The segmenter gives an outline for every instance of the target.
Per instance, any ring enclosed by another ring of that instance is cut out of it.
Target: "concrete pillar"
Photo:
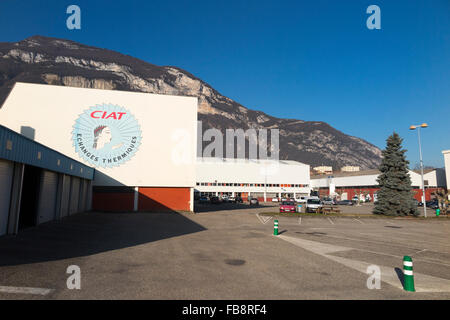
[[[267,202],[267,196],[265,191],[264,194],[264,202]]]
[[[138,207],[139,191],[139,187],[135,187],[134,190],[134,202],[133,211],[137,212],[138,211]],[[191,193],[190,202],[193,203],[192,200],[193,200],[192,193],[192,187],[191,189]]]
[[[194,188],[190,188],[190,211],[193,212],[194,212]]]
[[[22,194],[23,182],[23,178],[24,174],[25,166],[24,164],[15,163],[14,166],[13,181],[12,183],[11,198],[9,214],[9,221],[8,225],[7,234],[17,234],[18,230],[19,222],[20,206]]]

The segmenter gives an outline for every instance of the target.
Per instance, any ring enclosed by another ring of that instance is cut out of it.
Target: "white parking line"
[[[339,263],[366,274],[367,268],[371,263],[340,257],[332,253],[353,250],[356,248],[338,246],[304,239],[291,237],[281,235],[276,238],[284,240],[292,244]],[[450,292],[450,280],[427,275],[415,272],[414,275],[416,279],[416,292]],[[386,266],[380,265],[381,276],[381,280],[403,291],[403,286],[395,270],[392,266]]]
[[[360,223],[361,224],[365,224],[363,222],[358,219],[353,218],[353,220],[354,220]]]
[[[23,294],[44,295],[46,295],[53,291],[53,289],[40,288],[24,287],[4,286],[0,286],[0,292],[4,293]]]
[[[300,216],[299,219],[298,224],[301,225],[302,219]]]
[[[328,219],[330,223],[334,225],[335,223],[330,219],[332,218],[326,218]]]
[[[420,250],[414,253],[408,255],[411,256],[412,256],[422,252],[427,251],[427,249],[424,249]]]
[[[273,218],[272,216],[262,217],[258,214],[256,214],[256,216],[262,224],[266,224],[267,222]]]

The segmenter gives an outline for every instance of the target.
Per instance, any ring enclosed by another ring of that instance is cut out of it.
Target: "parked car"
[[[252,205],[259,205],[259,202],[257,198],[249,198],[249,204]]]
[[[207,197],[203,196],[204,197],[200,197],[198,201],[200,202],[198,203],[204,204],[209,202],[211,200]]]
[[[221,198],[222,202],[229,202],[229,198],[228,195],[222,195]]]
[[[243,199],[239,196],[236,196],[235,199],[235,201],[233,202],[238,203],[243,203]]]
[[[312,212],[317,212],[319,208],[320,208],[323,206],[320,200],[321,199],[308,199],[305,206],[306,210],[307,213]]]
[[[310,197],[307,196],[302,196],[300,197],[295,199],[296,202],[299,203],[306,203],[308,198]]]
[[[220,198],[216,196],[214,196],[210,198],[210,203],[213,204],[220,204],[222,202]]]
[[[285,202],[281,202],[279,209],[280,213],[285,212],[296,212],[296,208],[295,203],[294,201],[283,201]]]
[[[439,208],[439,203],[437,199],[431,199],[433,200],[426,201],[426,207],[431,209],[435,209],[434,210]],[[419,201],[418,206],[423,207],[423,203]]]
[[[337,202],[337,205],[353,205],[354,203],[350,200],[341,200]]]
[[[274,199],[273,197],[271,201],[274,202],[279,202],[279,200],[276,196]]]
[[[335,203],[333,199],[329,198],[323,198],[322,200],[322,204],[327,205],[334,205]]]

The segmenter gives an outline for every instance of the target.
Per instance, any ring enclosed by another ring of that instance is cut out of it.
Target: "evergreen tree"
[[[408,170],[409,161],[406,160],[405,154],[406,150],[402,149],[402,138],[395,132],[388,137],[386,149],[382,151],[383,158],[379,169],[381,172],[377,180],[381,189],[377,192],[377,201],[374,208],[373,213],[393,216],[418,215],[417,207],[414,203],[410,177]]]

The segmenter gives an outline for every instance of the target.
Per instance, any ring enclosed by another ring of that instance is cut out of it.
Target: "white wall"
[[[308,186],[294,188],[286,187],[276,187],[226,186],[196,186],[197,191],[210,192],[218,191],[227,192],[256,192],[261,193],[266,190],[269,193],[302,193],[309,194],[310,188],[310,176],[309,165],[293,161],[252,160],[234,159],[198,158],[196,168],[197,177],[196,182],[200,183],[204,182],[231,183],[284,184],[299,184]]]
[[[371,175],[356,175],[339,177],[335,177],[330,179],[326,177],[317,179],[311,179],[311,186],[312,188],[316,187],[325,188],[329,187],[329,184],[332,183],[337,187],[345,187],[368,186],[377,186],[378,184],[377,180],[378,176],[376,173]],[[413,171],[409,171],[410,176],[411,180],[413,186],[421,186],[421,176]]]
[[[350,187],[355,186],[369,186],[378,185],[376,180],[379,175],[363,175],[359,176],[335,177],[331,179],[326,178],[315,179],[311,179],[311,187],[319,187],[324,188],[329,187],[329,184],[332,183],[337,187],[348,186]]]
[[[35,131],[35,140],[70,157],[90,165],[91,164],[83,160],[75,150],[72,137],[73,126],[79,115],[92,106],[107,103],[118,105],[128,110],[138,121],[142,134],[142,143],[133,157],[118,167],[110,168],[97,167],[95,185],[159,186],[174,186],[193,187],[195,183],[195,170],[197,127],[197,98],[118,91],[66,87],[58,86],[16,83],[8,98],[0,110],[0,124],[20,133],[22,126],[32,127]],[[172,155],[178,150],[185,151],[187,156],[187,163],[179,164]],[[181,133],[185,133],[183,141],[179,140]]]
[[[424,174],[424,180],[428,180],[428,187],[446,187],[445,170],[439,168]]]
[[[446,181],[446,185],[449,190],[450,188],[450,150],[444,150],[446,151],[442,151],[442,152],[444,156],[445,169]]]

